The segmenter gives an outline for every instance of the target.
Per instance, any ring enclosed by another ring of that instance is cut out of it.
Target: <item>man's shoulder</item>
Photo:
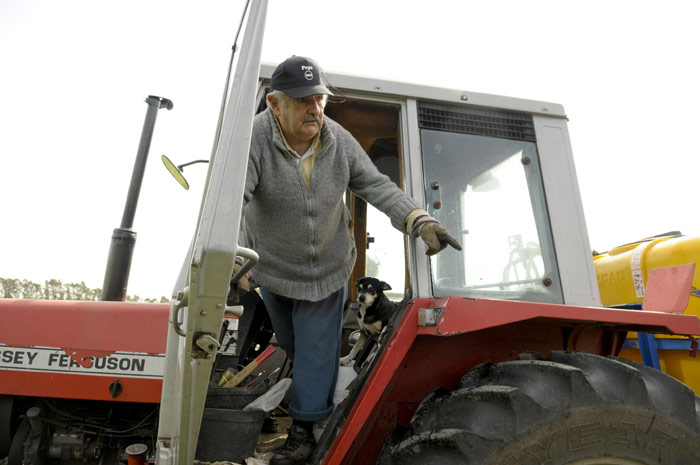
[[[273,131],[272,116],[271,110],[267,109],[255,115],[253,122],[251,142],[253,144],[262,144],[273,137]]]
[[[349,141],[353,141],[355,140],[351,133],[345,129],[342,125],[331,118],[327,116],[324,116],[324,132],[326,132],[325,137],[329,138],[344,147]]]
[[[347,133],[347,131],[338,123],[327,115],[324,115],[323,119],[324,123],[324,126],[335,135],[341,132],[343,132]]]
[[[264,130],[271,126],[271,110],[268,108],[258,113],[254,116],[253,125],[253,130]]]

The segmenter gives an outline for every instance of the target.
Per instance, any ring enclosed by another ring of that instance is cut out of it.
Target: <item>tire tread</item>
[[[671,377],[644,366],[613,357],[602,357],[586,353],[554,351],[543,360],[528,354],[516,360],[494,364],[486,363],[474,367],[462,377],[459,389],[449,393],[439,390],[428,395],[415,412],[407,438],[392,447],[389,456],[393,465],[431,464],[435,463],[471,465],[508,462],[505,454],[520,453],[532,435],[553,434],[549,428],[560,428],[573,418],[594,421],[607,415],[607,428],[618,424],[633,425],[646,442],[640,445],[644,453],[632,450],[653,464],[669,456],[676,457],[667,463],[700,463],[700,400],[690,389]],[[657,427],[670,428],[688,446],[673,448],[661,448],[653,444],[646,435]],[[612,430],[610,434],[624,434]]]

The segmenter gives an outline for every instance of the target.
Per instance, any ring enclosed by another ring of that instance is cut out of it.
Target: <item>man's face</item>
[[[285,137],[290,145],[306,143],[311,141],[319,132],[323,123],[324,109],[326,101],[326,96],[322,94],[317,94],[301,99],[287,98],[285,102],[272,100],[271,105],[273,112],[278,119],[284,133]]]

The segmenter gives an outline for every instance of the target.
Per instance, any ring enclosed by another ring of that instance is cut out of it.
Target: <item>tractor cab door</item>
[[[388,283],[392,289],[387,293],[393,300],[400,300],[409,286],[405,263],[406,243],[405,236],[391,226],[389,218],[362,199],[347,191],[346,202],[353,218],[353,230],[357,251],[357,261],[351,277],[348,296],[352,301],[357,297],[353,284],[356,279],[366,275],[376,277]],[[386,175],[401,188],[403,187],[402,154],[402,126],[401,122],[402,106],[398,101],[369,100],[360,98],[346,97],[340,99],[330,99],[325,111],[326,115],[339,123],[354,136],[370,157],[379,171]]]
[[[235,256],[240,253],[237,246],[243,203],[243,195],[253,119],[267,4],[266,0],[251,3],[241,49],[222,128],[216,151],[211,160],[194,239],[174,289],[168,333],[156,455],[158,465],[186,465],[193,464],[211,371],[219,346],[218,341],[228,296]],[[178,222],[172,227],[182,227]]]

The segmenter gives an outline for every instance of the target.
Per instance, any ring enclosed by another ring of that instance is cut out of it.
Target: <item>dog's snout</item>
[[[365,295],[363,294],[364,295],[359,295],[358,297],[358,301],[362,303],[364,303],[366,299]]]

